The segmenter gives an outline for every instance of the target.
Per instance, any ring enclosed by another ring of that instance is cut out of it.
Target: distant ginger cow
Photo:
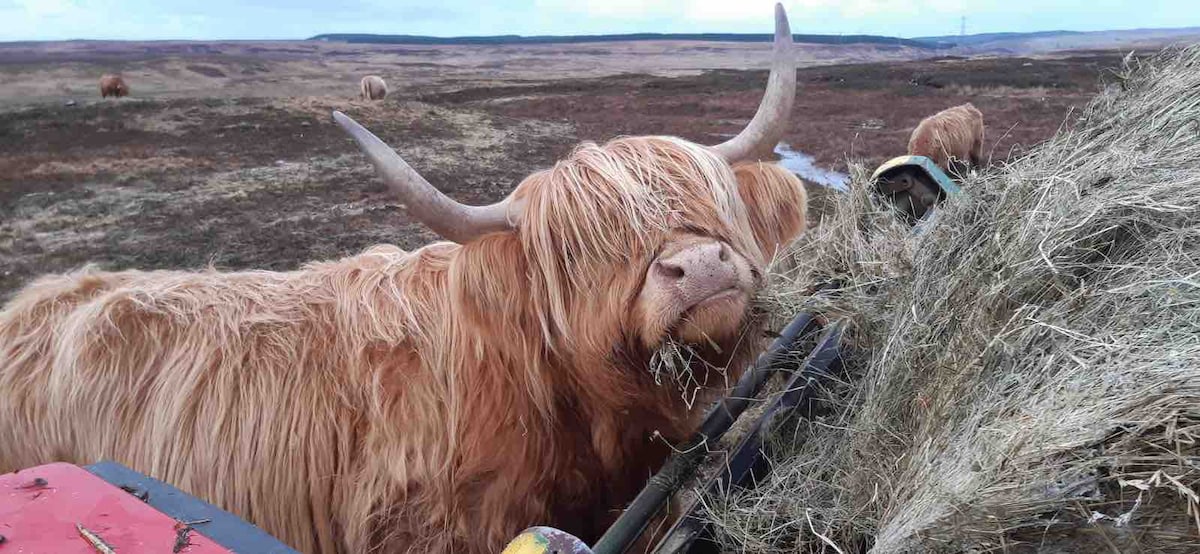
[[[984,126],[982,113],[970,103],[946,109],[922,120],[912,134],[908,146],[908,154],[928,157],[944,170],[952,173],[961,174],[967,164],[973,167],[980,167],[982,163],[982,151],[984,136]]]
[[[761,348],[764,322],[752,299],[763,289],[769,259],[806,227],[804,186],[791,172],[752,155],[776,144],[788,126],[797,84],[787,16],[777,4],[774,61],[760,108],[743,131],[712,147],[669,136],[620,137],[603,144],[584,142],[556,164],[526,177],[505,199],[487,206],[466,206],[440,192],[380,139],[342,113],[333,113],[411,216],[448,240],[409,251],[385,244],[343,259],[311,263],[291,271],[83,271],[43,277],[16,294],[0,313],[0,473],[59,460],[79,464],[111,459],[167,482],[244,517],[304,553],[494,553],[527,526],[550,524],[592,543],[670,453],[692,433],[703,410],[693,409],[678,387],[656,381],[650,364],[663,349],[677,345],[690,352],[684,362],[698,381],[721,385],[724,367],[739,368]]]
[[[110,96],[119,97],[127,96],[129,93],[129,89],[122,77],[110,74],[106,74],[101,77],[99,84],[100,91],[102,98],[106,98]]]
[[[360,82],[360,97],[364,100],[381,100],[385,98],[388,92],[386,83],[382,78],[376,75],[369,75],[362,78]]]

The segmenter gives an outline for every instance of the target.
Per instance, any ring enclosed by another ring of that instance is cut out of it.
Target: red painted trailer
[[[0,476],[0,554],[18,553],[91,554],[177,553],[198,554],[247,554],[252,553],[291,554],[295,552],[258,528],[170,486],[110,462],[104,462],[84,468],[64,463],[52,463]]]

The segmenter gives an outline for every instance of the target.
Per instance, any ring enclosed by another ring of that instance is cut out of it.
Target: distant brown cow
[[[385,81],[380,77],[376,75],[369,75],[362,78],[360,82],[360,97],[364,100],[381,100],[385,98],[387,94],[387,87]]]
[[[970,103],[946,109],[922,120],[912,134],[908,146],[908,154],[925,156],[931,159],[940,167],[948,172],[961,173],[967,163],[974,167],[980,167],[982,163],[982,150],[984,135],[984,124],[981,112]]]
[[[101,77],[99,84],[100,92],[103,99],[109,96],[120,97],[129,95],[129,89],[122,77],[110,74],[106,74]]]

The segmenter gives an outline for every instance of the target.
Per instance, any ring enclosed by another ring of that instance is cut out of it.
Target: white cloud
[[[692,21],[701,22],[748,22],[759,21],[766,25],[770,24],[773,12],[774,0],[744,0],[740,1],[718,0],[688,0],[680,3],[686,6],[683,11],[685,18]],[[789,17],[793,11],[789,9]]]
[[[537,9],[580,14],[590,17],[603,18],[619,18],[640,19],[650,17],[659,17],[676,15],[680,13],[680,2],[666,2],[658,3],[641,0],[538,0],[534,3]]]
[[[16,5],[20,7],[31,17],[37,18],[42,17],[55,17],[70,13],[80,7],[74,2],[70,0],[17,0]]]
[[[598,19],[670,19],[693,26],[698,31],[713,31],[736,30],[743,32],[769,32],[775,0],[677,0],[661,1],[631,0],[536,0],[538,8]],[[843,19],[881,19],[893,17],[913,18],[934,15],[956,15],[965,12],[966,0],[786,0],[782,3],[787,10],[793,29],[808,32],[821,32],[820,28],[831,16]],[[987,4],[998,4],[998,0],[972,0],[971,7],[975,10],[987,9]]]
[[[876,18],[901,15],[915,15],[935,13],[958,13],[963,11],[965,2],[961,0],[911,0],[907,1],[887,0],[785,0],[783,4],[793,24],[821,18],[834,14],[848,18],[872,17]],[[725,0],[688,0],[688,15],[696,21],[713,20],[760,20],[772,12],[775,0],[744,0],[736,2]],[[978,9],[991,2],[984,0],[975,0],[972,6]]]
[[[159,12],[121,0],[16,0],[9,9],[0,9],[0,41],[13,40],[58,40],[83,38],[108,39],[203,38],[204,29],[198,24],[202,18]]]
[[[87,38],[144,39],[157,38],[299,38],[325,32],[370,32],[447,35],[482,34],[585,34],[639,32],[715,32],[770,33],[774,0],[499,0],[483,3],[471,0],[354,0],[335,2],[324,0],[103,0],[0,0],[0,40]],[[1192,0],[1091,0],[1084,6],[1076,0],[784,0],[795,33],[862,33],[913,36],[957,33],[960,16],[967,16],[968,32],[1048,30],[1063,28],[1085,30],[1137,27],[1198,25],[1200,18]]]

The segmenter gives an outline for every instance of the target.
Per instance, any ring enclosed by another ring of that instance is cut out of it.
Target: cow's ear
[[[746,206],[752,229],[759,247],[767,260],[773,258],[779,248],[788,244],[805,230],[807,219],[807,196],[804,183],[791,172],[774,163],[754,162],[743,162],[733,167],[738,184],[740,196]]]

